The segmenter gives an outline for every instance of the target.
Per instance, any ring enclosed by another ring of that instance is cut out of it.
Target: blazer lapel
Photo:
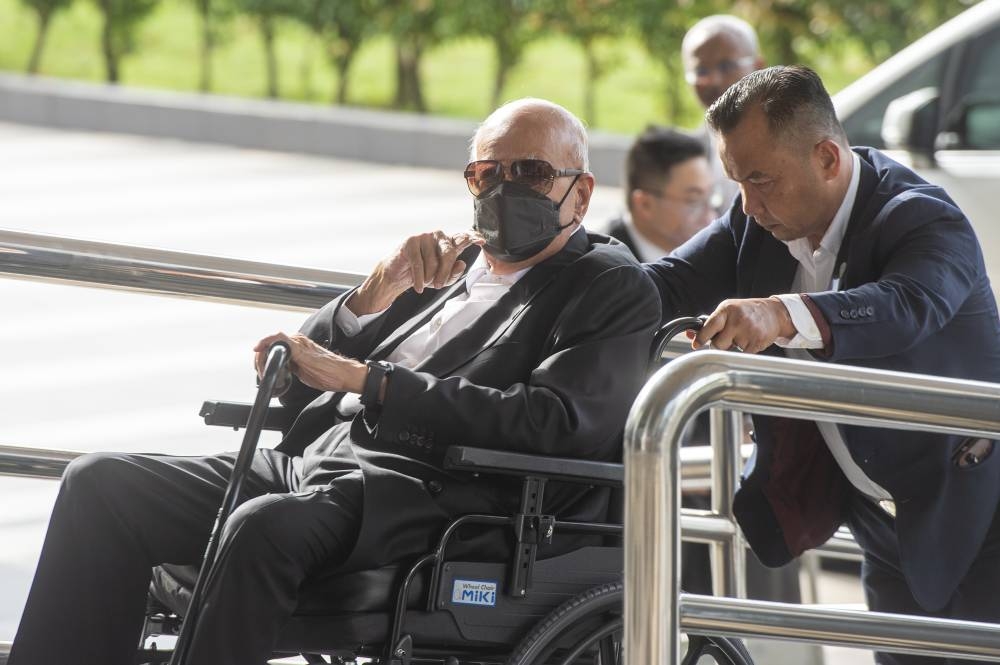
[[[765,297],[789,292],[793,282],[798,263],[782,242],[776,239],[769,233],[760,228],[764,235],[761,244],[761,248],[758,256],[754,258],[754,267],[761,266],[769,266],[764,270],[755,270],[750,292],[747,297]]]
[[[439,376],[448,375],[494,344],[526,310],[528,306],[555,278],[565,267],[584,253],[589,243],[586,234],[581,231],[574,234],[560,253],[535,266],[511,287],[509,291],[484,313],[476,323],[444,344],[434,353],[413,369]]]
[[[465,275],[452,286],[442,289],[438,296],[408,320],[387,336],[368,357],[373,360],[380,360],[386,358],[404,340],[429,321],[444,305],[448,300],[465,292],[466,284]]]

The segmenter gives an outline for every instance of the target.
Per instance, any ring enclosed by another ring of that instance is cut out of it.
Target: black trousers
[[[913,597],[901,571],[898,541],[896,537],[893,519],[872,502],[855,493],[849,512],[849,526],[865,554],[862,570],[862,579],[869,608],[874,611],[1000,623],[1000,513],[995,517],[982,549],[949,602],[940,612],[929,612],[920,607]],[[876,662],[882,665],[958,665],[976,663],[971,660],[946,659],[899,654],[876,653]]]
[[[63,477],[34,579],[9,658],[9,665],[134,665],[153,566],[163,563],[199,564],[236,456],[192,457],[98,453],[83,456],[70,464]],[[192,638],[189,662],[198,665],[257,665],[267,662],[280,627],[295,608],[299,586],[311,572],[345,559],[355,544],[362,510],[363,484],[360,471],[347,472],[323,487],[301,487],[291,457],[271,450],[259,450],[244,488],[245,502],[232,514],[220,543],[219,557],[226,560],[221,573],[208,582],[198,631]]]

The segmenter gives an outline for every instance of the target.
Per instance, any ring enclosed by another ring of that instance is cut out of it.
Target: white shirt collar
[[[501,285],[510,287],[522,278],[533,266],[528,267],[507,275],[496,275],[491,272],[485,259],[485,252],[481,250],[476,260],[470,268],[466,276],[466,289],[471,292],[472,288],[481,280],[485,284]],[[571,237],[581,232],[585,233],[583,225],[581,224],[571,233]]]
[[[626,212],[622,215],[627,231],[635,246],[639,256],[635,257],[640,261],[646,263],[654,262],[670,253],[665,251],[642,234],[636,226],[630,214]]]
[[[485,253],[481,250],[479,255],[466,275],[466,289],[471,292],[472,288],[481,281],[485,284],[503,285],[509,287],[513,285],[532,268],[529,267],[507,275],[497,275],[490,272],[488,265],[485,259]]]
[[[839,251],[845,234],[859,186],[861,169],[859,156],[852,151],[852,176],[847,190],[840,206],[823,237],[817,250],[813,251],[808,238],[801,238],[785,242],[791,255],[801,264],[809,266],[814,264],[820,256],[831,256],[835,258]]]

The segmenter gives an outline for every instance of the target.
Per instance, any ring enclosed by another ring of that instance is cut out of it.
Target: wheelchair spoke
[[[571,665],[580,655],[589,650],[597,643],[618,631],[622,630],[623,621],[621,616],[612,620],[599,628],[590,638],[579,645],[574,649],[561,661],[560,665]],[[615,665],[612,663],[603,663],[602,661],[601,665]]]

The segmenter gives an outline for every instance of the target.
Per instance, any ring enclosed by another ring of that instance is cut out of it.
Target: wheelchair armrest
[[[236,429],[246,428],[252,404],[244,403],[217,401],[204,401],[199,414],[207,425],[226,426]],[[283,431],[290,426],[292,418],[291,412],[283,406],[270,406],[266,415],[263,429]]]
[[[620,464],[544,456],[461,446],[450,446],[446,451],[444,465],[445,469],[518,476],[540,476],[549,479],[583,484],[622,487],[624,482],[624,466]]]

